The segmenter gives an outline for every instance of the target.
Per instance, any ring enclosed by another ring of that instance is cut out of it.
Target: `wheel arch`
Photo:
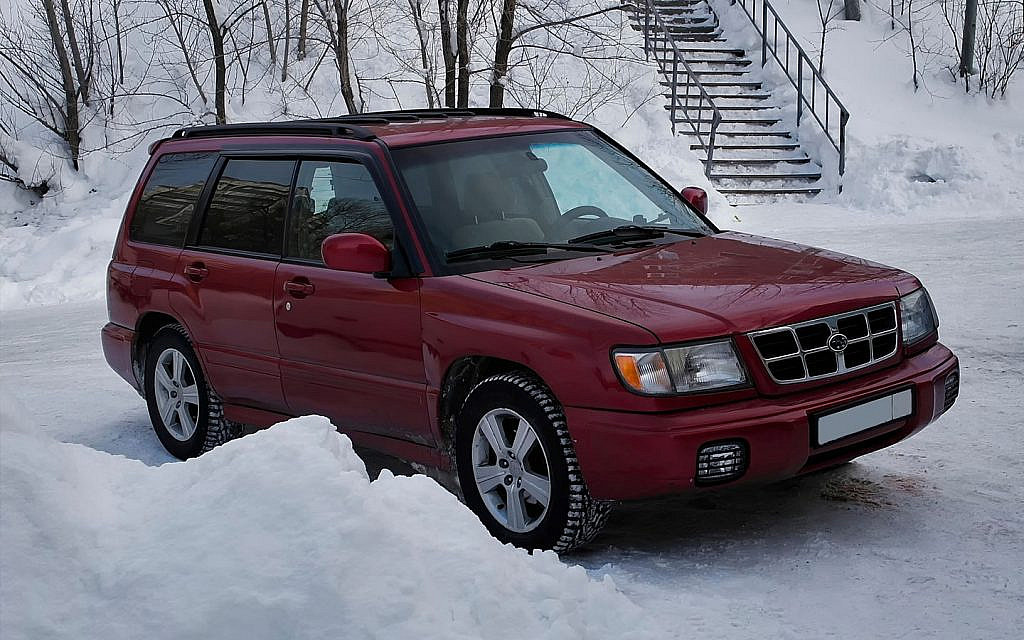
[[[187,329],[180,320],[166,313],[158,311],[149,311],[140,315],[136,323],[134,342],[132,352],[132,365],[136,378],[139,382],[140,389],[145,389],[145,366],[149,345],[154,337],[165,327],[176,325],[180,327],[188,334]],[[201,356],[196,349],[196,356],[203,365]]]
[[[444,375],[440,390],[437,411],[442,451],[450,461],[455,461],[455,417],[471,391],[479,382],[491,376],[514,371],[522,371],[534,377],[546,385],[543,379],[535,370],[519,362],[499,357],[484,355],[462,356],[451,363]]]

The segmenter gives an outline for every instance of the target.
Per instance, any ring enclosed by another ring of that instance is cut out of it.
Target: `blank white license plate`
[[[912,392],[908,389],[866,402],[846,409],[817,417],[817,445],[824,445],[871,428],[911,415],[913,409]]]

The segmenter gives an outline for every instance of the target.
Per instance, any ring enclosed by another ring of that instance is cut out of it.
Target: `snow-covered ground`
[[[917,437],[832,472],[762,488],[620,505],[603,535],[588,549],[561,560],[585,567],[594,583],[545,554],[529,557],[486,540],[482,527],[449,496],[425,478],[365,481],[343,442],[328,439],[322,424],[284,425],[192,463],[147,467],[171,461],[152,433],[143,401],[105,366],[96,336],[106,311],[96,302],[7,311],[0,315],[0,381],[4,402],[2,547],[3,625],[28,637],[178,635],[197,630],[216,637],[304,637],[346,628],[356,637],[481,637],[490,635],[486,621],[502,611],[522,609],[548,637],[620,637],[627,629],[648,637],[1017,638],[1024,625],[1024,393],[1024,281],[1024,209],[971,217],[873,218],[833,206],[803,205],[722,210],[721,225],[821,245],[907,268],[925,280],[940,312],[942,340],[961,356],[963,388],[956,407]],[[494,588],[502,589],[506,610],[493,603]],[[12,433],[11,422],[35,435]]]

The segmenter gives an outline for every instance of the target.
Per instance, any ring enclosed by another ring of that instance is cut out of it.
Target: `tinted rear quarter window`
[[[197,202],[216,160],[216,153],[174,153],[160,157],[149,178],[129,225],[129,237],[134,241],[181,247]]]
[[[199,233],[198,244],[202,246],[263,254],[280,255],[284,222],[294,165],[293,160],[260,160],[232,159],[227,161],[216,186]]]

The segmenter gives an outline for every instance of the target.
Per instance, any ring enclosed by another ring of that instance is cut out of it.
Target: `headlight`
[[[929,296],[923,287],[899,299],[900,307],[903,339],[905,346],[909,346],[934,332],[938,325],[938,320]]]
[[[635,392],[647,395],[685,394],[747,385],[747,376],[731,339],[666,348],[638,349],[621,349],[613,352],[613,361],[625,386]]]

